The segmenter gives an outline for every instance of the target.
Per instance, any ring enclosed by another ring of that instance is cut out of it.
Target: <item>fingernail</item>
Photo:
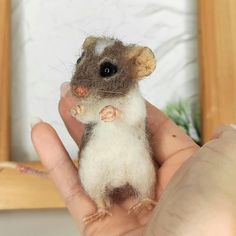
[[[61,96],[62,97],[64,97],[66,94],[70,89],[70,82],[65,82],[60,86]]]
[[[43,121],[38,117],[34,117],[32,118],[31,119],[31,123],[30,121],[31,125],[31,129],[32,128],[37,124]]]
[[[234,129],[236,129],[236,124],[230,124],[230,126]]]

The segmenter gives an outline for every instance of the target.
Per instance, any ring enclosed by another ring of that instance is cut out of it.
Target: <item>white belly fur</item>
[[[112,122],[98,122],[94,128],[93,133],[89,141],[82,151],[80,161],[80,166],[79,173],[83,186],[87,192],[95,201],[105,197],[106,193],[106,188],[114,188],[121,187],[128,183],[136,190],[140,198],[151,197],[155,180],[155,172],[146,135],[145,121],[146,117],[146,109],[144,100],[136,88],[127,98],[120,101],[114,100],[107,101],[109,105],[113,105],[121,110],[124,115]]]

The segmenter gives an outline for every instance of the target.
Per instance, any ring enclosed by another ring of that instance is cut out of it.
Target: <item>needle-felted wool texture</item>
[[[149,48],[132,44],[127,46],[120,41],[112,38],[100,37],[88,37],[83,44],[83,52],[81,56],[77,61],[75,72],[71,81],[71,87],[72,93],[76,96],[78,101],[71,111],[72,116],[77,120],[85,124],[85,131],[79,151],[79,175],[83,188],[96,204],[98,208],[96,212],[84,218],[86,224],[111,215],[110,211],[114,203],[122,201],[132,196],[137,199],[137,203],[129,209],[129,214],[137,214],[145,208],[149,209],[155,204],[154,188],[156,180],[156,175],[147,134],[146,117],[146,106],[145,101],[140,93],[138,84],[139,80],[151,74],[156,66],[155,56]]]
[[[141,79],[145,76],[148,76],[155,68],[156,63],[154,55],[150,49],[146,47],[142,47],[134,45],[126,46],[120,41],[118,40],[103,38],[99,38],[89,37],[85,42],[83,47],[84,51],[79,61],[79,70],[76,70],[71,83],[75,88],[80,87],[87,87],[91,89],[91,90],[95,90],[97,95],[104,98],[105,97],[124,96],[137,82],[137,80]],[[117,73],[108,80],[101,80],[100,73],[100,66],[108,61],[117,67]],[[103,54],[96,53],[97,41],[104,45],[110,43],[111,46],[104,48]]]

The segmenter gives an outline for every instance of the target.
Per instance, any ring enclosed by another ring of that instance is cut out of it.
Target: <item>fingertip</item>
[[[70,92],[70,82],[67,81],[67,82],[62,83],[60,87],[60,91],[61,97],[65,97],[67,94],[68,93]]]
[[[53,127],[49,124],[45,122],[41,122],[35,125],[34,125],[31,132],[31,136],[32,142],[37,152],[40,159],[46,168],[46,169],[50,169],[54,164],[56,162],[63,157],[67,159],[69,157],[68,153],[65,148],[59,137]]]
[[[42,119],[38,117],[32,117],[31,119],[30,126],[31,124],[31,128],[37,124],[43,121],[42,120]]]
[[[39,121],[41,122],[38,122],[32,126],[31,131],[31,136],[33,143],[35,143],[39,140],[43,140],[41,139],[45,137],[45,135],[49,135],[53,134],[56,135],[56,132],[55,131],[49,123],[43,121]]]

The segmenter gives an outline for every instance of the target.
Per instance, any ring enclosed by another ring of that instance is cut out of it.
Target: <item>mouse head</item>
[[[123,96],[127,94],[138,82],[141,79],[149,75],[154,71],[156,64],[155,56],[149,48],[135,45],[124,45],[121,41],[110,38],[100,37],[94,37],[90,36],[83,42],[83,51],[81,56],[77,61],[75,72],[71,82],[71,86],[73,93],[77,96],[82,98],[91,94],[101,98]]]

